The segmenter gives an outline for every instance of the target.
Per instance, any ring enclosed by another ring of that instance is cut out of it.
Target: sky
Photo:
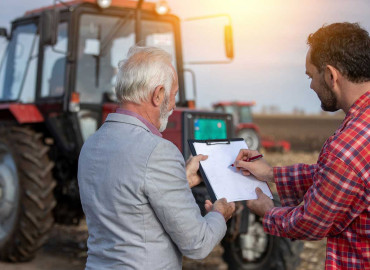
[[[196,105],[201,108],[209,108],[215,103],[221,101],[256,101],[254,111],[259,112],[266,108],[273,106],[278,108],[282,113],[289,113],[296,109],[303,110],[307,113],[317,113],[321,112],[319,100],[316,95],[309,87],[309,81],[305,72],[305,58],[307,51],[306,39],[309,34],[314,32],[324,24],[347,21],[352,22],[359,22],[361,26],[370,32],[370,0],[214,0],[168,0],[171,11],[182,19],[193,17],[226,13],[230,15],[233,27],[235,57],[231,63],[210,65],[196,65],[188,64],[184,67],[194,70],[196,77]],[[225,60],[222,37],[223,26],[226,20],[221,18],[196,22],[183,21],[182,26],[182,36],[185,62],[201,60]],[[13,0],[15,1],[0,1],[0,26],[10,28],[10,22],[17,17],[22,15],[27,10],[51,4],[53,0]],[[193,93],[191,78],[186,76],[186,88],[188,97],[192,97]]]

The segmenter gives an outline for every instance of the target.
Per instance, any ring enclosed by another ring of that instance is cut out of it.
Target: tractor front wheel
[[[48,158],[48,146],[44,145],[42,141],[42,134],[37,133],[31,129],[22,127],[0,127],[0,259],[3,260],[16,262],[27,261],[33,258],[38,248],[42,246],[48,238],[48,234],[53,224],[52,210],[56,204],[53,193],[53,190],[56,184],[52,177],[51,171],[54,165]]]
[[[240,130],[237,135],[239,137],[243,138],[245,141],[248,147],[248,149],[255,150],[259,150],[261,145],[260,140],[260,138],[257,132],[253,129],[249,128],[245,128],[245,129]]]
[[[247,221],[247,228],[241,228],[242,232],[237,235],[233,241],[230,237],[224,238],[222,242],[224,249],[223,259],[229,264],[229,269],[238,270],[294,270],[300,264],[300,254],[303,249],[303,242],[291,240],[287,238],[279,237],[271,235],[265,233],[263,228],[262,219],[249,211],[243,211],[241,215],[247,215],[247,219],[241,218]],[[281,206],[280,200],[277,194],[273,194],[274,198],[274,204],[277,206]]]

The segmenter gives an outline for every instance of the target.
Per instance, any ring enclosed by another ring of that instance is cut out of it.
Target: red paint
[[[119,106],[117,103],[105,103],[103,104],[102,115],[102,123],[104,122],[109,113],[114,113]]]
[[[17,121],[17,122],[21,124],[28,123],[33,123],[44,122],[44,118],[36,106],[31,104],[0,104],[0,114],[2,110],[7,110],[11,112],[11,113]]]
[[[250,102],[230,102],[224,101],[226,102],[220,102],[213,105],[213,107],[224,106],[222,107],[227,106],[231,106],[231,105],[240,107],[245,106],[254,106],[255,104],[255,102],[254,101]]]
[[[265,137],[261,139],[261,141],[262,147],[268,150],[281,150],[285,152],[286,152],[290,151],[291,147],[291,146],[290,142],[284,140],[278,141],[276,141]]]
[[[183,140],[182,115],[184,110],[182,109],[175,109],[171,116],[169,118],[168,122],[167,127],[163,133],[162,132],[163,138],[164,138],[170,141],[176,145],[180,151],[181,152],[183,152],[183,146],[182,144]]]
[[[260,132],[259,128],[256,124],[252,123],[239,123],[236,128],[236,135],[240,130],[245,129],[252,129],[256,131],[258,133]]]

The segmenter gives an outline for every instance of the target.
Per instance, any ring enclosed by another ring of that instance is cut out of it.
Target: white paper
[[[226,198],[228,202],[258,199],[255,190],[258,187],[268,196],[272,199],[272,195],[267,183],[259,181],[255,177],[242,175],[241,172],[237,172],[235,167],[229,166],[233,164],[240,150],[248,148],[245,141],[231,141],[230,145],[225,143],[208,145],[205,143],[194,142],[193,144],[197,154],[208,155],[208,159],[204,161],[201,161],[201,165],[214,192],[217,199]]]

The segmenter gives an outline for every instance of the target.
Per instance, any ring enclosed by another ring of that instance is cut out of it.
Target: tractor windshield
[[[34,98],[35,82],[36,78],[38,42],[37,27],[35,24],[29,24],[25,25],[22,25],[15,28],[12,33],[12,37],[5,52],[0,64],[0,101],[8,101],[20,99],[23,103],[32,102]]]
[[[241,106],[240,109],[240,123],[251,123],[253,122],[252,115],[251,106]]]
[[[114,87],[117,70],[118,62],[126,57],[129,48],[135,44],[135,24],[133,16],[128,15],[126,18],[119,17],[88,14],[82,14],[80,21],[77,63],[76,91],[80,94],[81,103],[94,104],[98,104],[102,102],[104,93],[114,98]],[[142,42],[138,45],[145,46],[153,46],[160,47],[170,53],[172,57],[174,67],[176,67],[175,46],[175,39],[173,25],[168,22],[142,20]]]

